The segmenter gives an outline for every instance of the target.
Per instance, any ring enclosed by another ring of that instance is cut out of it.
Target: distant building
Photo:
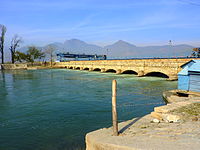
[[[106,60],[107,58],[107,56],[105,55],[95,55],[97,54],[93,55],[81,54],[70,54],[69,52],[67,53],[58,53],[57,56],[59,62],[67,61],[68,60]]]
[[[192,60],[190,61],[180,67],[184,69],[178,73],[178,89],[183,90],[198,92],[200,92],[200,60]]]

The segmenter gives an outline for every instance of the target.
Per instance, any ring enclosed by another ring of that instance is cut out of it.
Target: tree
[[[10,48],[11,54],[11,59],[12,63],[15,63],[15,58],[16,48],[20,46],[19,45],[22,41],[21,37],[17,36],[19,35],[14,35],[14,37],[12,39]]]
[[[24,61],[33,63],[36,59],[40,59],[44,57],[44,53],[39,50],[34,46],[30,46],[32,47],[29,47],[26,53],[21,52],[17,51],[15,53],[14,57],[15,61],[22,62]]]
[[[193,48],[193,52],[192,52],[191,56],[194,57],[200,58],[200,48]]]
[[[5,34],[7,30],[5,26],[4,25],[0,24],[0,50],[1,54],[2,64],[4,64],[4,46]]]
[[[26,61],[27,61],[27,54],[17,51],[16,51],[14,56],[15,58],[14,57],[15,61],[21,62]]]
[[[45,51],[46,54],[49,55],[51,64],[52,67],[53,58],[53,54],[55,50],[55,47],[54,47],[50,45],[48,46],[47,47]]]
[[[44,53],[39,50],[34,46],[30,46],[28,49],[27,54],[27,58],[25,59],[29,62],[33,63],[34,61],[34,60],[43,58],[44,57]]]

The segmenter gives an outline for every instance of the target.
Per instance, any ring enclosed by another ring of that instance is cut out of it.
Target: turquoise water
[[[176,88],[178,82],[170,82],[162,78],[152,77],[144,77],[140,78],[133,75],[118,75],[110,73],[104,73],[58,69],[53,70],[31,70],[9,71],[0,72],[0,149],[5,150],[60,150],[83,149],[85,148],[84,137],[86,133],[100,128],[111,126],[111,83],[113,79],[117,79],[118,85],[118,95],[117,99],[118,103],[118,108],[119,120],[121,121],[144,115],[152,111],[155,106],[163,105],[162,94],[163,91]]]

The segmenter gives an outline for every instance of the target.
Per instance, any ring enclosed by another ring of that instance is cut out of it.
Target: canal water
[[[133,75],[118,75],[110,73],[105,73],[69,70],[63,69],[55,69],[51,70],[28,70],[8,71],[0,72],[0,150],[79,150],[85,148],[84,139],[86,133],[101,128],[111,126],[111,83],[113,79],[117,79],[118,85],[118,98],[117,96],[118,106],[119,120],[122,121],[137,117],[142,116],[151,112],[155,106],[159,106],[164,104],[162,97],[162,92],[166,90],[175,89],[177,86],[177,82],[166,81],[166,79],[155,77],[137,77]]]

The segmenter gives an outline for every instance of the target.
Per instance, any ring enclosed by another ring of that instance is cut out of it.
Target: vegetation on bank
[[[182,107],[172,111],[172,113],[180,115],[183,119],[184,120],[188,120],[192,119],[194,121],[200,119],[200,103],[196,103],[192,104],[185,106]]]
[[[21,37],[16,34],[15,34],[12,39],[10,45],[9,49],[11,54],[11,63],[20,62],[28,62],[32,63],[38,60],[41,61],[41,59],[47,57],[50,59],[51,65],[52,67],[53,58],[53,54],[55,50],[56,49],[52,46],[47,46],[44,51],[38,49],[37,47],[33,46],[29,46],[27,51],[25,52],[23,52],[17,51],[17,49],[20,45],[23,42]],[[0,53],[1,63],[4,64],[4,50],[5,36],[7,29],[5,25],[0,24]]]
[[[35,61],[33,60],[40,59],[41,59],[45,57],[45,54],[39,50],[34,46],[30,46],[32,47],[29,47],[26,53],[21,52],[17,51],[16,52],[14,56],[14,60],[20,62],[25,62],[23,61],[28,62],[34,63],[33,62]]]

